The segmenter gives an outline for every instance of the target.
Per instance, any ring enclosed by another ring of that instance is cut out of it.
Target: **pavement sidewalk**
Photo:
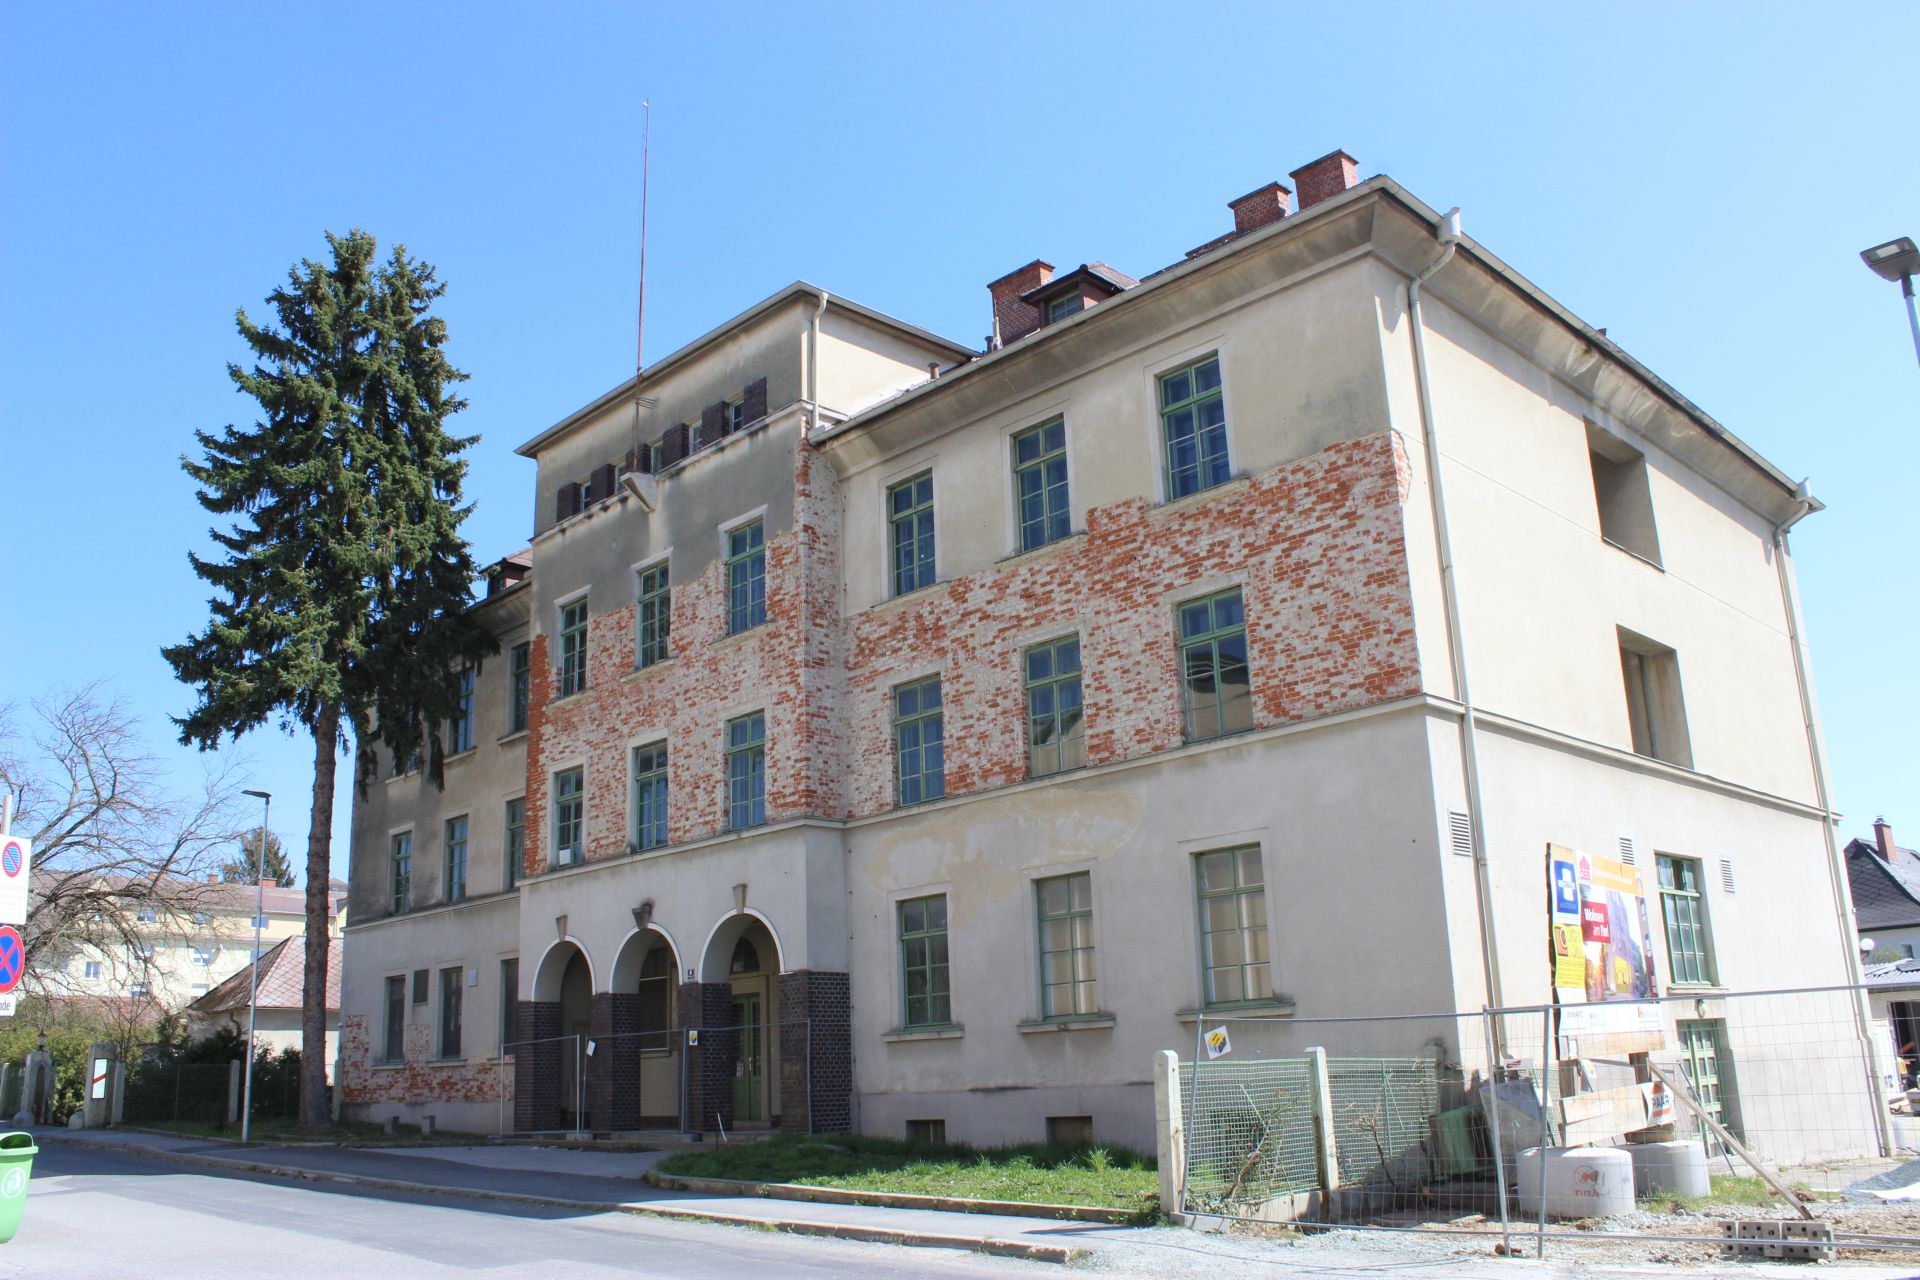
[[[372,1189],[455,1195],[576,1209],[584,1213],[625,1212],[741,1225],[813,1235],[915,1246],[952,1248],[1039,1261],[1064,1262],[1126,1229],[1049,1219],[772,1200],[762,1197],[703,1194],[655,1188],[640,1177],[662,1153],[611,1154],[544,1148],[493,1147],[374,1148],[254,1146],[127,1130],[43,1130],[35,1133],[38,1142],[104,1146],[169,1162],[270,1176],[343,1181]]]

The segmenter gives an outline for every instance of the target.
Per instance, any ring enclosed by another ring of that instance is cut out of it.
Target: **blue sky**
[[[1225,201],[1339,146],[1441,209],[1458,204],[1470,233],[1661,374],[1829,504],[1794,534],[1814,667],[1845,833],[1863,835],[1877,812],[1920,844],[1920,777],[1912,753],[1920,694],[1912,479],[1920,469],[1920,383],[1896,287],[1870,276],[1857,250],[1920,227],[1912,57],[1920,14],[1915,5],[1369,5],[1365,6],[907,5],[54,5],[14,0],[0,9],[0,578],[11,625],[0,629],[0,701],[105,677],[129,700],[184,783],[199,767],[165,719],[190,705],[157,651],[205,622],[205,593],[184,560],[208,524],[176,462],[194,430],[251,418],[224,372],[244,352],[232,325],[332,230],[361,226],[440,267],[455,361],[470,372],[472,542],[483,560],[522,545],[532,523],[531,466],[510,449],[632,370],[641,97],[655,102],[647,353],[658,356],[799,277],[976,346],[987,328],[985,282],[1039,255],[1064,266],[1095,258],[1144,275],[1228,226]],[[304,847],[310,744],[265,731],[241,745],[291,847]],[[343,860],[347,787],[334,827]]]

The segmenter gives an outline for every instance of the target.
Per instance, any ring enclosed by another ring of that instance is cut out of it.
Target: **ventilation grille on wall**
[[[1721,884],[1724,893],[1730,895],[1736,893],[1736,883],[1733,865],[1730,859],[1722,857],[1719,861]]]
[[[1473,853],[1472,828],[1471,820],[1468,814],[1458,811],[1451,811],[1448,816],[1449,834],[1449,846],[1452,853],[1462,856],[1471,857]]]
[[[1626,865],[1631,866],[1637,865],[1637,853],[1634,840],[1628,836],[1620,836],[1618,840],[1619,860]]]

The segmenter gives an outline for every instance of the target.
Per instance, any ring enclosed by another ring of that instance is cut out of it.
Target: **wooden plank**
[[[1558,1105],[1566,1141],[1570,1144],[1577,1140],[1585,1142],[1618,1137],[1644,1126],[1646,1122],[1645,1102],[1637,1084],[1599,1091],[1577,1094],[1561,1099]]]
[[[1730,1149],[1746,1161],[1773,1190],[1795,1208],[1804,1219],[1812,1220],[1814,1216],[1808,1207],[1779,1177],[1776,1173],[1710,1115],[1693,1096],[1691,1090],[1679,1087],[1661,1068],[1649,1060],[1647,1066],[1653,1077],[1665,1085],[1676,1101],[1690,1110]]]

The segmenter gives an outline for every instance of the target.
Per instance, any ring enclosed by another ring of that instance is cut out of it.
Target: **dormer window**
[[[1086,301],[1079,293],[1055,299],[1048,304],[1047,320],[1049,324],[1062,320],[1084,309]]]
[[[1083,265],[1061,277],[1053,278],[1050,271],[1041,283],[1017,295],[1018,302],[1025,304],[1032,327],[1044,327],[1064,320],[1137,284],[1133,278],[1100,262]],[[1032,330],[1030,326],[1003,340],[1012,340]]]

